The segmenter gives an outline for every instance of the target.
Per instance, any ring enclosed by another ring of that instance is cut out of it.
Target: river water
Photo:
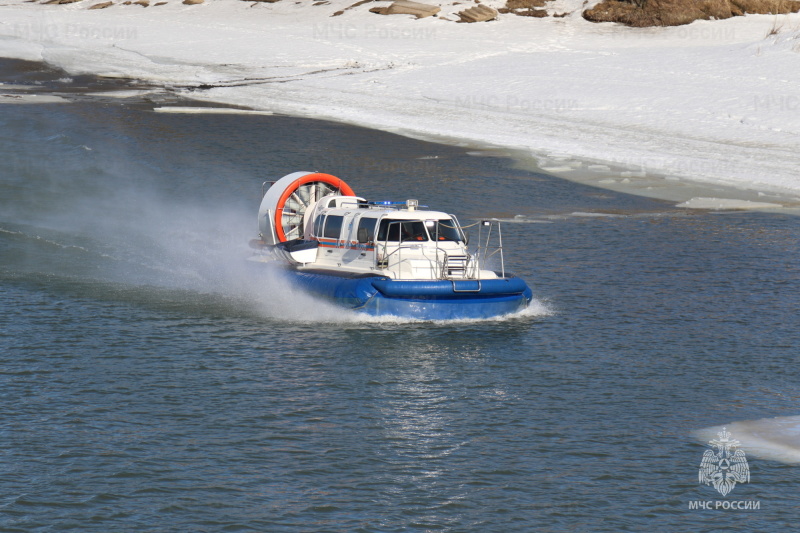
[[[783,213],[686,211],[661,201],[597,189],[516,168],[509,159],[347,126],[279,116],[156,113],[148,100],[82,96],[91,83],[35,66],[5,61],[1,69],[6,82],[30,84],[39,93],[67,92],[61,103],[24,103],[8,95],[0,105],[0,531],[609,531],[788,530],[800,506],[800,468],[750,457],[750,483],[740,483],[725,498],[697,479],[705,445],[691,436],[699,428],[741,420],[798,414],[800,218]],[[458,214],[464,224],[485,217],[502,217],[507,266],[532,285],[535,303],[522,315],[497,320],[444,323],[362,319],[328,307],[273,280],[253,277],[241,267],[254,235],[262,182],[299,170],[319,170],[343,177],[362,197],[391,200],[418,198],[420,203]],[[693,501],[758,501],[758,510],[692,509]]]

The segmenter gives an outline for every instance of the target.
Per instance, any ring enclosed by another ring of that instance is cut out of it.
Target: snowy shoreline
[[[600,186],[623,187],[633,179],[670,187],[677,182],[722,186],[746,192],[749,199],[777,195],[793,205],[800,190],[800,69],[792,67],[800,58],[800,15],[750,16],[670,28],[633,29],[611,24],[594,24],[581,19],[579,0],[557,0],[557,10],[572,13],[564,18],[532,19],[505,14],[492,23],[460,24],[431,17],[418,20],[406,15],[380,16],[369,12],[369,3],[330,17],[353,2],[336,0],[317,8],[308,3],[255,4],[216,0],[190,7],[173,1],[161,7],[117,6],[103,10],[88,10],[90,2],[50,6],[13,0],[4,6],[0,32],[0,56],[47,62],[74,74],[131,77],[162,84],[194,99],[237,105],[263,111],[337,121],[450,144],[504,148],[518,156],[532,155],[538,167],[570,179],[594,181]],[[485,2],[495,8],[503,2]]]

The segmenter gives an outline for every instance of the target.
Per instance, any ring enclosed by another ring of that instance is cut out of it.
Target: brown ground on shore
[[[582,13],[585,19],[592,22],[614,22],[633,27],[674,26],[688,24],[696,20],[724,19],[747,14],[784,14],[800,12],[800,0],[602,0],[600,3]],[[546,17],[550,14],[546,8],[550,0],[506,0],[505,6],[496,10],[502,14],[510,14],[529,17]],[[150,0],[128,0],[123,2],[106,1],[92,5],[89,9],[100,9],[122,4],[126,5],[137,4],[148,8]],[[336,12],[331,16],[341,16],[344,12],[376,0],[360,0],[347,8]],[[45,4],[65,4],[82,1],[80,0],[25,0]],[[313,0],[313,6],[330,5],[329,0]],[[250,2],[261,2],[274,3],[282,0],[244,0]],[[184,4],[201,3],[205,0],[183,0]],[[436,0],[416,0],[433,5],[440,5]],[[563,17],[570,13],[552,13],[553,17]],[[469,4],[473,0],[465,0],[452,5],[462,3]],[[158,6],[168,3],[163,0],[154,4]],[[480,0],[473,1],[480,4]]]
[[[786,14],[800,11],[800,1],[794,0],[605,0],[582,14],[585,19],[594,22],[618,22],[632,27],[671,26],[687,24],[699,19],[723,19],[746,14]]]

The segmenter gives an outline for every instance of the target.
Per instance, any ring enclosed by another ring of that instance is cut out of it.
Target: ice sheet
[[[0,55],[49,61],[71,72],[146,79],[159,82],[197,98],[275,112],[335,120],[468,146],[494,145],[523,150],[541,159],[592,160],[632,172],[685,178],[728,186],[783,193],[800,189],[800,69],[790,68],[800,57],[800,14],[780,17],[753,15],[670,28],[633,29],[611,24],[594,24],[581,19],[581,0],[559,0],[551,10],[567,17],[538,19],[504,14],[494,23],[460,24],[445,19],[464,6],[442,1],[442,17],[380,16],[369,12],[370,3],[350,9],[351,0],[335,0],[323,5],[285,0],[273,4],[215,0],[189,7],[174,0],[160,7],[121,6],[89,11],[90,1],[64,5],[42,5],[10,0],[4,5],[0,33]],[[486,0],[488,5],[500,8],[503,0]],[[777,35],[767,35],[778,25]]]

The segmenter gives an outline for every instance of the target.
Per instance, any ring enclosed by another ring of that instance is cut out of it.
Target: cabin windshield
[[[457,242],[462,240],[461,234],[455,222],[451,219],[443,219],[445,220],[428,221],[428,230],[432,239],[432,240],[443,241],[452,241]]]
[[[383,219],[380,224],[378,234],[378,241],[389,241],[394,242],[401,241],[427,241],[432,240],[441,242],[445,241],[458,242],[463,240],[461,232],[456,222],[452,219],[430,220],[423,221],[412,220]]]
[[[423,221],[413,220],[403,220],[383,219],[380,224],[378,234],[378,241],[415,241],[417,242],[429,240]]]

